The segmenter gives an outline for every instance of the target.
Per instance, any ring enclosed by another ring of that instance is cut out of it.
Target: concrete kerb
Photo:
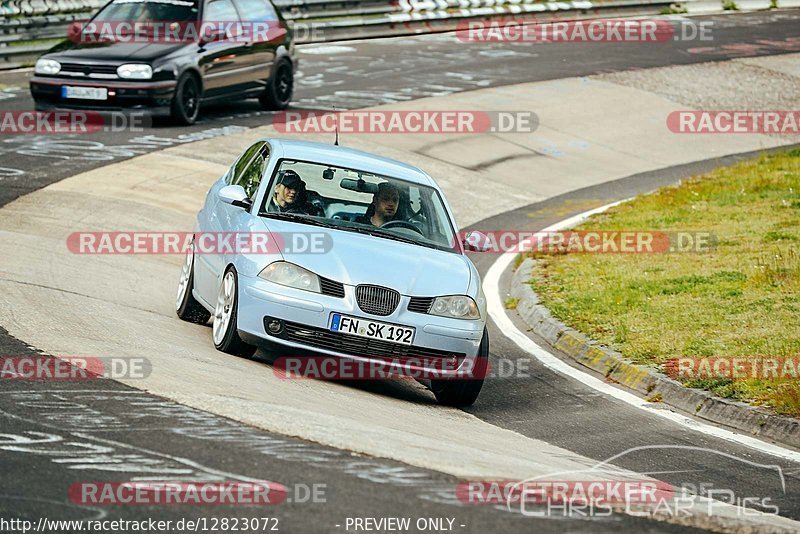
[[[518,300],[516,309],[519,315],[534,333],[546,340],[550,345],[576,362],[603,375],[608,380],[635,391],[656,402],[662,402],[668,406],[717,424],[729,427],[769,440],[800,449],[800,421],[773,414],[763,409],[739,402],[718,398],[705,391],[685,387],[678,382],[651,368],[633,363],[621,354],[597,343],[553,317],[545,306],[541,304],[538,297],[529,284],[535,260],[527,258],[517,268],[512,278],[510,295]]]

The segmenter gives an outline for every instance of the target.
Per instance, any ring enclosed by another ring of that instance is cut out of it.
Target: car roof
[[[333,165],[399,179],[419,184],[438,187],[432,178],[420,169],[408,164],[366,152],[342,146],[290,139],[280,138],[266,138],[265,140],[271,145],[273,155],[283,158]]]

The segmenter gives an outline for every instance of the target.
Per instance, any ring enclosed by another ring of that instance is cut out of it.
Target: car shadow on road
[[[435,405],[437,403],[433,395],[428,388],[419,382],[411,378],[379,379],[334,379],[302,377],[303,378],[284,378],[288,380],[317,380],[336,383],[345,387],[357,389],[369,393],[393,398],[407,402],[411,402],[419,404]],[[251,359],[274,368],[277,374],[283,372],[275,366],[276,360],[284,355],[260,347]],[[295,356],[311,358],[316,357],[327,357],[326,355],[312,352],[305,352]]]

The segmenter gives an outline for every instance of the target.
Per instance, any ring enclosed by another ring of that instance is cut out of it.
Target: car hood
[[[312,233],[320,232],[326,235],[325,241],[331,246],[329,251],[322,253],[310,253],[301,251],[283,252],[283,259],[301,266],[319,275],[348,285],[371,284],[392,288],[404,295],[415,296],[431,296],[467,293],[471,274],[467,258],[463,255],[352,232],[330,229],[271,219],[263,219],[268,230],[277,233],[290,232]]]
[[[187,45],[182,43],[126,43],[122,42],[108,43],[77,43],[67,40],[54,47],[48,52],[47,57],[55,60],[79,62],[86,61],[92,62],[96,61],[105,62],[136,61],[149,62],[167,55]]]

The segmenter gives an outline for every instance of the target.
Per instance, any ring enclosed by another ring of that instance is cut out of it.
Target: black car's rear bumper
[[[174,94],[176,85],[176,81],[131,81],[81,80],[57,77],[34,76],[30,81],[31,94],[38,110],[65,109],[111,111],[147,111],[148,114],[155,115],[169,114],[171,101]],[[107,88],[109,96],[107,100],[93,100],[67,99],[62,97],[62,86],[81,86]]]

